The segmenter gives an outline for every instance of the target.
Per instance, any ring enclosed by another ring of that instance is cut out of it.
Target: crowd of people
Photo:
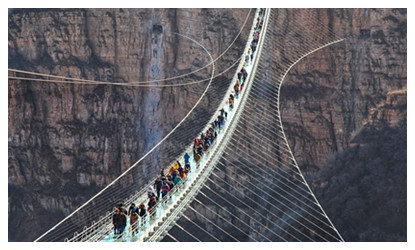
[[[139,227],[143,226],[146,215],[151,217],[155,214],[158,202],[166,202],[169,197],[165,197],[172,191],[175,186],[179,186],[184,181],[191,170],[191,156],[186,152],[184,155],[184,167],[178,160],[171,166],[167,173],[164,168],[161,169],[160,176],[156,178],[153,186],[147,192],[148,201],[146,206],[143,202],[137,207],[133,202],[127,211],[123,203],[114,208],[113,220],[114,230],[114,236],[118,237],[123,234],[127,225],[127,216],[129,216],[130,227],[129,229],[133,237],[138,231]],[[195,138],[193,144],[193,158],[196,164],[196,169],[199,165],[201,160],[215,141],[227,118],[228,113],[222,107],[217,117],[210,125],[205,133],[201,133],[200,137]],[[248,76],[246,68],[253,59],[259,39],[259,35],[262,28],[265,9],[260,8],[252,40],[242,68],[237,74],[237,78],[232,91],[228,99],[229,111],[233,110],[234,104],[234,99],[238,97],[243,88]]]

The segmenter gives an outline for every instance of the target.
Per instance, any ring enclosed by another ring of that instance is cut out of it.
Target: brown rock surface
[[[353,33],[357,35],[342,42],[320,50],[306,57],[293,67],[285,79],[281,92],[282,120],[287,137],[299,166],[305,170],[321,167],[326,161],[329,153],[342,151],[349,143],[353,134],[361,128],[369,115],[371,109],[376,107],[385,100],[387,93],[391,91],[406,88],[406,50],[406,9],[330,9],[318,11],[322,22],[333,29],[339,37],[346,37]],[[384,114],[389,115],[393,120],[394,113]]]
[[[407,123],[406,90],[388,92],[386,102],[371,110],[371,113],[363,127],[353,135],[351,141],[342,152],[332,154],[322,168],[309,176],[309,180],[316,195],[337,228],[342,234],[346,241],[407,241]]]
[[[333,29],[339,34],[359,34],[342,42],[320,50],[306,57],[290,70],[281,91],[282,120],[287,137],[296,159],[322,206],[346,241],[406,241],[407,210],[406,171],[406,96],[407,78],[406,9],[356,9],[338,10],[325,10]]]
[[[285,146],[281,141],[275,103],[277,84],[291,63],[319,46],[334,40],[333,31],[340,37],[349,37],[346,41],[323,49],[304,58],[290,71],[282,87],[280,99],[283,125],[290,145],[302,171],[306,173],[307,180],[327,214],[346,241],[406,241],[406,136],[405,105],[387,105],[395,100],[405,100],[404,94],[396,94],[406,87],[406,10],[380,9],[273,9],[271,13],[271,41],[265,43],[265,48],[244,113],[228,146],[210,179],[190,206],[183,214],[193,221],[182,216],[168,233],[172,236],[187,241],[196,241],[186,232],[192,232],[199,240],[212,241],[213,236],[223,241],[234,241],[225,231],[241,241],[284,240],[323,241],[321,234],[328,240],[337,240],[321,231],[332,232],[333,228],[318,222],[313,225],[310,214],[322,209],[311,202],[304,213],[300,208],[306,203],[305,199],[295,200],[303,193],[302,184],[288,167],[289,157],[283,159]],[[385,126],[397,122],[398,126],[391,128],[384,126],[369,130],[357,148],[350,145],[367,122],[371,108],[376,109]],[[195,223],[208,230],[212,237],[196,227]],[[317,212],[312,220],[314,224],[322,214]],[[162,241],[175,241],[166,236]],[[218,224],[222,231],[210,226]],[[301,224],[293,221],[292,217],[300,220]],[[200,213],[209,219],[201,218]]]
[[[101,85],[58,84],[27,81],[9,80],[9,93],[8,145],[9,151],[9,241],[31,241],[55,224],[116,177],[138,159],[179,122],[193,105],[205,88],[206,83],[177,88],[141,88]],[[192,41],[174,34],[176,32],[187,35],[204,45],[214,58],[222,54],[236,37],[248,13],[248,9],[16,9],[9,14],[9,68],[14,68],[55,75],[101,81],[120,82],[145,81],[170,77],[193,71],[209,63],[210,59],[204,50]],[[236,60],[246,40],[247,30],[245,28],[233,47],[216,64],[216,72],[223,70]],[[159,82],[163,84],[181,83],[208,78],[212,67],[207,68],[180,81]],[[252,21],[252,11],[246,27],[250,28]],[[233,73],[229,72],[222,77],[229,78]]]

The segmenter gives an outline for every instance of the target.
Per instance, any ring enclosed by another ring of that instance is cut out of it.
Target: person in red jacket
[[[162,197],[166,196],[167,194],[170,190],[170,186],[165,182],[164,181],[161,187],[161,193]]]

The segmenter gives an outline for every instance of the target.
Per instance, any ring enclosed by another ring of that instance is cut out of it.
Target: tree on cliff
[[[346,241],[407,241],[407,233],[407,148],[406,121],[401,121],[398,126],[392,127],[384,124],[370,125],[363,128],[353,141],[354,145],[331,157],[325,167],[311,177],[312,186],[318,199],[335,225]]]

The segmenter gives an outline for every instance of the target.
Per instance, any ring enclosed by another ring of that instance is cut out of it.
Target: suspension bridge
[[[293,155],[284,132],[281,119],[280,100],[281,87],[290,69],[308,55],[344,40],[305,10],[287,9],[257,9],[254,14],[249,11],[238,35],[228,48],[217,59],[200,43],[187,35],[178,33],[173,34],[189,40],[201,47],[211,61],[202,68],[210,73],[210,78],[191,82],[167,83],[180,80],[180,76],[165,79],[166,84],[153,84],[149,82],[113,83],[68,78],[9,69],[9,80],[51,82],[78,84],[108,84],[143,87],[175,87],[204,82],[205,89],[193,106],[178,124],[133,165],[103,189],[53,227],[38,237],[35,241],[93,241],[202,241],[344,241],[309,187]],[[120,201],[128,206],[132,203],[148,203],[147,190],[153,186],[154,180],[159,174],[159,165],[168,169],[173,162],[180,161],[184,165],[183,156],[186,151],[193,156],[193,139],[206,131],[217,118],[223,108],[227,113],[224,126],[215,129],[217,136],[198,163],[191,156],[190,171],[180,184],[176,185],[163,198],[132,226],[137,229],[133,234],[128,223],[123,235],[115,235],[112,221],[113,209]],[[245,48],[237,59],[220,72],[215,66],[241,36],[243,29],[249,30]],[[239,94],[234,100],[233,108],[229,104],[229,95],[234,94],[234,85],[242,68],[246,70],[248,76]],[[212,109],[202,116],[200,106],[208,98]],[[258,34],[256,52],[250,51],[251,39]],[[291,24],[283,23],[280,15],[290,16]],[[230,72],[234,75],[230,80],[223,75]],[[304,32],[304,23],[311,27],[308,32]],[[245,57],[252,54],[250,58],[245,65]]]

